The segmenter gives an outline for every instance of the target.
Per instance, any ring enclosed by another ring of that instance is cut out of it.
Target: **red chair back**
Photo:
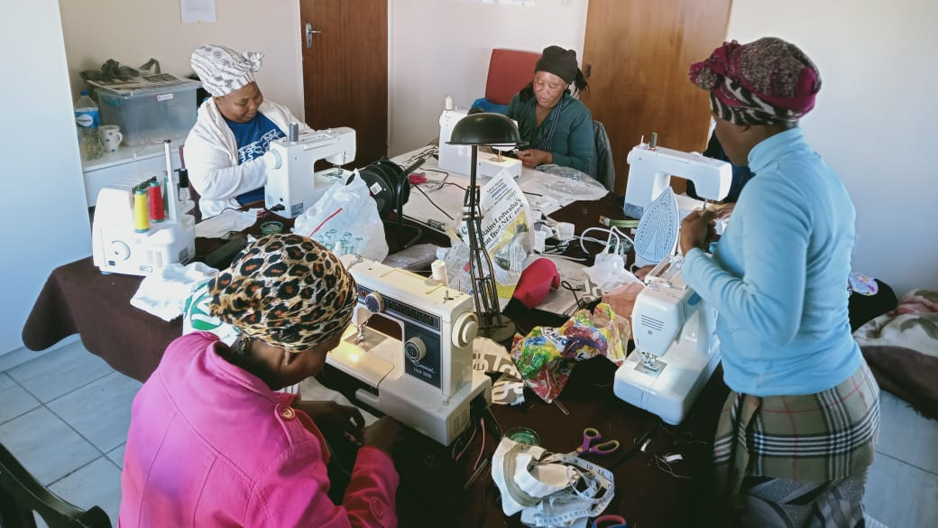
[[[533,80],[535,64],[540,57],[540,53],[506,49],[493,49],[488,70],[485,92],[485,98],[493,104],[508,105],[512,97]]]

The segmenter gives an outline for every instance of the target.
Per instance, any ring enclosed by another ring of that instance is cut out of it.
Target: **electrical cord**
[[[606,245],[600,253],[608,252],[611,249],[615,249],[617,253],[622,254],[634,247],[634,240],[616,227],[607,228],[597,227],[590,227],[583,231],[579,236],[579,241],[581,250],[588,255],[591,254],[584,245],[584,241],[593,242]],[[594,230],[608,233],[608,237],[605,241],[590,237],[586,237],[587,233]],[[630,245],[627,249],[624,244],[626,240]]]
[[[486,443],[486,429],[484,416],[479,418],[482,431],[481,444],[479,454],[473,466],[473,470],[477,469],[479,462],[480,462],[485,451]]]
[[[452,216],[439,206],[429,197],[427,193],[422,190],[419,185],[413,187],[420,192],[429,202],[432,205],[438,210],[444,214],[445,216],[451,220],[455,220]]]
[[[438,148],[436,145],[431,145],[419,151],[413,155],[407,160],[403,163],[399,165],[403,168],[411,165],[419,161],[424,161],[436,155]]]

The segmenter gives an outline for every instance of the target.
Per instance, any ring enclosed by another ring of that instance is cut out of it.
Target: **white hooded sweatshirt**
[[[228,207],[236,209],[241,207],[234,198],[241,194],[265,186],[267,179],[267,170],[262,156],[241,164],[238,161],[238,147],[233,133],[211,97],[199,107],[197,121],[187,137],[184,147],[184,157],[191,184],[200,197],[200,208],[203,218],[217,215]],[[283,133],[288,133],[290,123],[298,123],[300,134],[312,130],[297,118],[284,106],[264,100],[257,110],[271,120]]]

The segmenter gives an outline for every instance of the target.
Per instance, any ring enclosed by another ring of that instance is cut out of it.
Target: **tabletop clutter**
[[[559,397],[578,363],[602,356],[618,367],[625,364],[634,330],[629,319],[646,285],[625,266],[635,242],[622,224],[603,227],[600,222],[576,235],[574,224],[554,221],[549,215],[579,199],[596,201],[608,192],[587,177],[574,179],[527,170],[518,178],[503,170],[480,185],[481,242],[493,265],[499,306],[504,309],[509,302],[567,317],[560,326],[535,326],[500,343],[476,335],[471,301],[458,295],[473,295],[474,279],[468,263],[470,253],[465,223],[445,213],[449,202],[460,204],[460,192],[446,189],[460,177],[426,166],[410,184],[420,192],[402,212],[412,221],[435,228],[449,239],[449,248],[420,243],[391,253],[372,191],[355,169],[349,178],[333,182],[317,201],[294,219],[275,217],[266,209],[227,211],[198,223],[179,209],[173,181],[156,182],[169,186],[167,203],[152,207],[166,212],[166,225],[179,225],[161,244],[164,249],[178,252],[181,239],[185,255],[159,267],[127,269],[114,265],[115,243],[95,250],[95,263],[102,271],[144,275],[131,304],[168,322],[182,315],[184,331],[209,330],[231,343],[237,333],[212,318],[204,305],[204,285],[219,270],[194,261],[194,237],[224,238],[260,223],[260,236],[289,231],[315,240],[342,257],[360,286],[360,312],[342,338],[352,356],[369,358],[380,375],[373,379],[353,367],[359,359],[347,360],[343,371],[379,390],[376,397],[361,392],[361,401],[400,420],[444,445],[477,431],[459,416],[477,404],[520,406],[528,393],[563,410]],[[602,514],[616,492],[613,473],[592,456],[609,454],[620,446],[617,441],[590,445],[602,435],[596,428],[583,431],[584,445],[552,446],[557,452],[548,451],[534,429],[519,428],[501,437],[487,471],[499,488],[504,515],[521,514],[521,523],[534,526],[579,526]],[[96,211],[96,233],[129,228],[114,218],[134,215],[116,206]],[[367,336],[373,321],[385,316],[401,327],[396,338],[383,334],[373,343]],[[427,383],[434,387],[437,409],[420,418]],[[211,261],[222,268],[245,242],[244,237],[223,245],[232,247],[225,260]],[[401,392],[393,397],[409,403],[391,406],[380,392]],[[397,381],[410,381],[407,375],[422,378],[414,389]],[[149,236],[161,237],[160,218]],[[427,203],[446,214],[428,213]],[[653,276],[671,284],[664,271]],[[329,360],[338,366],[342,352]],[[393,280],[386,269],[398,270]]]

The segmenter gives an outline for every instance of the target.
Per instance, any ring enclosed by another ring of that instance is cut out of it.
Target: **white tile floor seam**
[[[61,416],[52,408],[47,405],[37,401],[38,405],[29,409],[25,411],[19,415],[10,417],[8,420],[0,419],[0,427],[5,423],[36,409],[42,407],[49,411],[50,413],[58,418],[76,434],[83,439],[95,447],[101,452],[102,456],[107,456],[107,453],[117,449],[116,447],[111,449],[106,452],[95,445],[91,440],[87,438],[79,431],[74,428],[66,419]],[[35,396],[31,394],[24,388],[20,385],[24,392],[30,396],[35,400]],[[0,380],[2,380],[2,377],[7,375],[5,372],[0,372]],[[59,398],[60,399],[65,397],[73,393],[69,393]],[[2,412],[3,408],[0,408],[0,413]],[[17,383],[16,380],[11,380],[15,383]],[[52,403],[57,400],[55,400],[48,403]],[[0,401],[1,402],[4,400],[0,399]],[[0,417],[2,417],[2,414],[0,414]]]
[[[116,372],[100,359],[84,349],[79,341],[32,357],[15,351],[15,358],[0,359],[0,407],[0,441],[10,449],[23,465],[56,494],[82,508],[103,507],[116,527],[120,500],[120,477],[132,401],[141,384]],[[889,528],[927,526],[938,517],[938,421],[921,417],[904,401],[889,393],[883,392],[881,430],[874,463],[868,474],[867,491],[864,501],[867,514]],[[60,372],[69,372],[69,382],[61,383]]]

